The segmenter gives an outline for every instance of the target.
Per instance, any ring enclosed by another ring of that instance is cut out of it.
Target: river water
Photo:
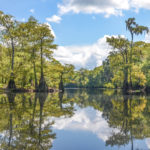
[[[41,93],[42,94],[29,93],[13,94],[15,93],[0,94],[0,150],[150,150],[150,97],[147,95],[122,95],[121,91],[107,90],[102,90],[70,89],[66,89],[64,94],[60,93],[47,94]]]

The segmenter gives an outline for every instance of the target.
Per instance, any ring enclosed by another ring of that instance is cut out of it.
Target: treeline
[[[135,22],[135,18],[130,18],[124,23],[126,23],[126,27],[129,32],[131,36],[131,40],[128,39],[119,35],[115,37],[116,36],[108,37],[107,40],[108,44],[110,45],[112,49],[107,58],[100,67],[97,67],[93,70],[80,69],[80,70],[75,72],[74,76],[72,79],[72,83],[65,85],[68,87],[77,87],[96,88],[100,87],[111,88],[123,88],[124,92],[132,91],[136,89],[141,89],[150,88],[150,44],[143,41],[134,41],[134,37],[149,31],[147,27],[139,25]]]
[[[32,89],[36,91],[47,91],[50,89],[58,88],[64,91],[64,83],[66,87],[96,88],[123,88],[125,92],[130,91],[137,89],[141,89],[150,88],[150,51],[150,44],[142,41],[134,41],[134,37],[149,31],[147,27],[139,25],[135,22],[135,18],[129,18],[126,22],[126,28],[129,32],[131,36],[130,40],[124,37],[120,36],[116,36],[108,37],[107,41],[111,48],[112,49],[109,55],[105,61],[103,61],[102,65],[92,70],[81,69],[77,71],[74,70],[74,66],[69,64],[63,65],[53,58],[53,52],[57,49],[57,45],[54,42],[54,37],[48,24],[40,23],[34,17],[30,17],[27,22],[20,22],[16,20],[13,16],[5,14],[0,10],[0,88],[17,89]]]
[[[67,76],[74,71],[74,67],[71,65],[63,65],[53,58],[53,52],[57,49],[57,45],[54,42],[54,37],[48,24],[40,23],[33,17],[30,17],[27,22],[20,22],[16,20],[13,16],[5,14],[0,10],[0,88],[17,89],[33,89],[37,91],[48,91],[51,87],[56,88],[60,87],[63,91],[63,85],[62,80],[67,81]]]

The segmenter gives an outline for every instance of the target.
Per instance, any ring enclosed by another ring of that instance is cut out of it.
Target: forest
[[[150,78],[149,74],[150,64],[150,44],[143,41],[134,41],[135,36],[138,36],[149,32],[149,31],[148,27],[139,25],[136,23],[135,18],[129,18],[129,19],[125,21],[126,29],[130,34],[131,38],[129,39],[126,38],[120,35],[116,36],[109,37],[107,38],[107,42],[111,47],[111,51],[108,56],[103,62],[101,66],[97,67],[92,70],[89,70],[82,68],[78,71],[75,71],[74,76],[72,79],[72,83],[67,84],[67,87],[77,87],[98,88],[117,88],[122,89],[125,93],[130,91],[131,92],[138,90],[142,91],[149,90],[150,86]]]
[[[103,62],[101,66],[97,67],[92,70],[89,70],[82,68],[80,70],[76,70],[74,66],[70,64],[62,64],[53,57],[53,52],[57,49],[58,45],[54,41],[55,39],[50,28],[47,24],[43,23],[39,23],[34,17],[30,17],[27,22],[19,22],[12,16],[0,11],[0,89],[6,89],[13,90],[18,89],[39,91],[37,92],[47,91],[55,89],[59,89],[64,91],[64,87],[77,88],[121,88],[125,92],[136,90],[148,90],[150,87],[150,44],[143,41],[135,41],[135,37],[136,37],[149,32],[148,27],[140,25],[136,22],[135,18],[130,18],[127,20],[125,22],[127,32],[130,34],[130,38],[128,39],[120,35],[116,36],[108,37],[107,42],[111,47],[111,51],[108,56]]]
[[[20,22],[16,20],[13,16],[5,14],[2,12],[0,12],[0,30],[1,28],[0,37],[0,88],[6,88],[11,90],[20,89],[24,90],[29,89],[41,92],[42,91],[49,91],[49,89],[57,89],[62,87],[63,81],[67,82],[68,76],[73,73],[74,66],[69,64],[63,65],[59,62],[53,58],[53,51],[57,49],[57,45],[54,42],[54,37],[51,31],[49,26],[46,24],[39,23],[34,17],[30,17],[27,22]]]

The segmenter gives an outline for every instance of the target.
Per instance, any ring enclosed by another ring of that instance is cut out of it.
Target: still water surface
[[[116,92],[112,90],[89,90],[67,89],[64,94],[60,93],[46,94],[24,93],[26,94],[15,94],[11,93],[7,94],[0,94],[0,150],[150,150],[150,97],[145,95],[134,95],[126,96],[121,94],[121,92]]]

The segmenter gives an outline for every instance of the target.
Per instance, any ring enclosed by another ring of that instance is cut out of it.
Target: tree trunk
[[[128,68],[125,68],[124,73],[124,77],[123,88],[123,92],[126,93],[127,93],[129,89],[128,78]]]
[[[41,92],[48,92],[48,87],[44,78],[44,76],[41,76],[40,80],[39,85],[38,91]]]
[[[14,68],[14,57],[15,51],[13,39],[12,37],[11,39],[12,53],[12,58],[11,67],[11,71],[10,80],[9,80],[7,88],[10,89],[16,89],[16,87],[14,79],[14,72],[13,74]]]
[[[130,56],[130,82],[129,87],[131,91],[132,89],[132,61],[133,47],[133,33],[131,33],[131,42],[130,49],[131,47]]]
[[[41,77],[44,76],[43,73],[43,52],[42,39],[41,41]]]
[[[62,92],[64,92],[64,88],[62,76],[64,75],[61,75],[60,77],[59,90]]]
[[[40,79],[38,91],[41,92],[48,92],[48,87],[44,78],[43,67],[43,52],[42,39],[41,42],[41,78]]]
[[[13,38],[11,38],[11,42],[12,50],[12,60],[11,69],[13,72],[14,68],[14,55],[15,51]]]
[[[123,58],[124,62],[124,69],[123,73],[124,71],[124,75],[123,88],[123,93],[126,94],[128,93],[129,88],[128,75],[129,75],[128,68],[129,70],[128,65],[128,51],[126,48],[125,53],[125,57],[123,57],[124,59]]]
[[[14,80],[13,74],[12,72],[11,76],[10,80],[9,80],[7,88],[10,89],[16,89],[15,81]]]

